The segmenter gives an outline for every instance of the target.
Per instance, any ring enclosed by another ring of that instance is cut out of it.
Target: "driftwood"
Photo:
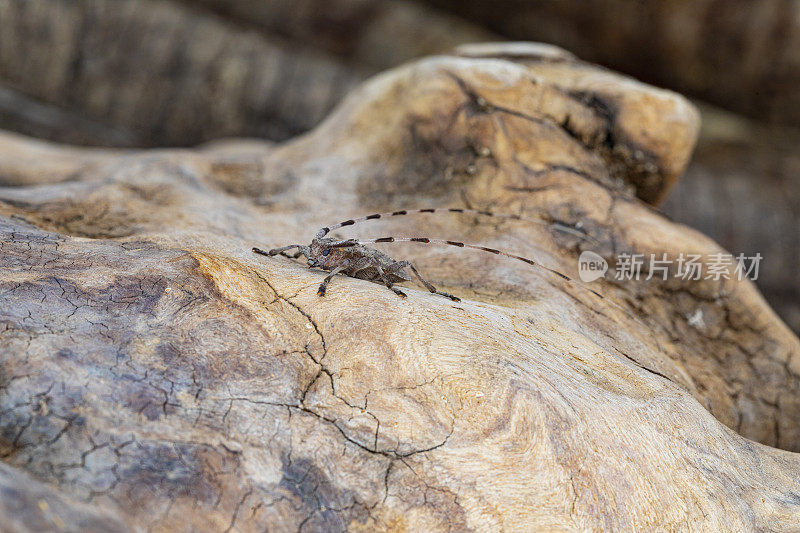
[[[797,266],[800,249],[800,154],[800,132],[784,128],[771,128],[716,110],[705,109],[703,115],[704,125],[693,160],[686,173],[660,207],[667,215],[704,233],[730,250],[752,253],[759,252],[765,255],[757,285],[769,303],[796,334],[800,332],[800,270]]]
[[[155,0],[132,0],[121,5],[114,0],[76,2],[69,0],[3,0],[0,5],[0,84],[8,88],[0,93],[0,116],[17,114],[22,132],[92,144],[131,146],[175,144],[186,145],[231,135],[247,135],[283,139],[307,130],[319,122],[362,76],[334,59],[282,41],[231,26],[208,13],[175,2]],[[74,113],[83,118],[72,125],[79,131],[65,134],[64,129],[41,121],[42,111],[29,112],[12,102],[25,98],[55,107],[57,111]],[[114,135],[103,135],[98,123]]]
[[[69,0],[3,0],[0,4],[0,125],[5,129],[62,142],[108,146],[190,145],[227,136],[256,136],[280,141],[310,129],[323,119],[349,90],[366,76],[418,56],[445,51],[460,43],[490,39],[490,34],[470,24],[421,5],[393,0],[287,1],[217,1],[130,0],[122,6],[115,0],[76,2]]]
[[[639,2],[620,0],[561,0],[553,2],[508,0],[425,0],[430,4],[463,17],[510,39],[546,41],[562,46],[586,59],[598,62],[656,84],[679,90],[762,121],[800,126],[800,92],[796,89],[800,81],[800,19],[797,15],[797,4],[791,0],[714,0]]]
[[[480,46],[462,49],[461,56],[432,57],[380,75],[358,89],[315,131],[284,145],[235,140],[192,151],[107,152],[58,147],[4,133],[0,141],[0,359],[0,452],[6,465],[0,483],[28,496],[13,510],[0,506],[0,520],[33,531],[46,519],[57,529],[76,513],[84,523],[154,530],[478,530],[593,529],[794,530],[800,518],[800,427],[800,344],[748,282],[681,281],[593,282],[605,300],[542,270],[463,250],[408,246],[386,249],[397,258],[411,258],[432,281],[463,299],[459,304],[409,286],[404,300],[374,282],[338,277],[322,299],[315,294],[323,275],[289,259],[256,257],[249,249],[308,241],[322,225],[377,210],[454,205],[521,213],[551,223],[583,228],[595,245],[546,225],[517,222],[482,224],[475,217],[411,218],[351,228],[347,235],[422,235],[478,242],[526,255],[575,278],[577,253],[590,248],[610,260],[620,252],[714,253],[721,249],[706,237],[667,220],[640,200],[661,198],[688,163],[698,126],[696,111],[681,98],[596,68],[553,48]],[[38,491],[47,492],[49,515],[31,504]]]
[[[196,2],[187,0],[186,4],[201,5],[243,27],[256,27],[264,35],[279,36],[301,46],[312,48],[369,72],[384,70],[416,57],[447,51],[458,45],[471,42],[500,40],[497,36],[480,27],[416,1],[400,0],[203,0]]]
[[[490,40],[540,40],[558,44],[588,59],[768,122],[800,125],[798,82],[800,26],[792,0],[713,0],[648,2],[563,0],[556,2],[417,0],[128,0],[122,9],[115,0],[76,2],[69,0],[3,0],[0,4],[0,117],[7,128],[61,141],[109,145],[187,145],[226,135],[254,135],[280,141],[312,127],[366,74],[389,68],[416,57],[445,51],[460,43]],[[70,129],[42,121],[42,110],[8,104],[8,92],[80,117]],[[97,132],[103,125],[111,134]]]
[[[104,146],[188,145],[225,136],[260,136],[279,141],[314,127],[357,82],[370,74],[422,55],[446,51],[463,42],[500,39],[458,17],[418,2],[397,0],[207,0],[177,3],[172,0],[129,0],[122,10],[116,1],[75,2],[71,0],[0,0],[0,128],[60,142]],[[796,108],[793,58],[798,30],[784,0],[758,2],[674,3],[530,2],[503,9],[499,2],[448,4],[442,0],[431,0],[513,38],[535,38],[560,43],[585,57],[750,114],[763,123],[782,118],[791,123]],[[705,107],[703,122],[722,125],[723,139],[706,127],[686,179],[662,208],[669,217],[702,231],[733,252],[761,250],[766,256],[759,285],[768,301],[797,334],[800,324],[796,196],[798,135],[787,128],[769,128],[739,119],[718,121],[717,112]],[[743,49],[712,45],[713,40],[742,41]],[[681,23],[686,18],[707,21],[697,25]]]

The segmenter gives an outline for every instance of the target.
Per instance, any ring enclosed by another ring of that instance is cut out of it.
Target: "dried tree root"
[[[678,95],[654,89],[577,61],[557,49],[518,46],[462,50],[461,55],[426,59],[384,74],[357,88],[312,134],[277,147],[232,142],[204,150],[108,153],[62,148],[0,135],[0,303],[0,451],[6,464],[50,484],[59,494],[116,515],[120,523],[156,530],[427,530],[602,529],[793,530],[800,519],[800,426],[800,344],[748,282],[594,282],[592,287],[625,305],[625,312],[520,265],[451,248],[412,248],[414,263],[440,288],[463,299],[456,303],[407,284],[405,300],[369,281],[341,277],[322,299],[316,293],[324,275],[286,258],[255,256],[250,248],[308,241],[319,226],[364,213],[402,207],[471,207],[533,216],[587,231],[598,254],[721,251],[709,238],[667,220],[639,199],[660,197],[686,167],[697,130],[697,112]],[[379,233],[425,233],[514,251],[575,277],[576,256],[590,245],[575,236],[514,220],[487,225],[462,217],[385,221]],[[353,237],[374,237],[378,226],[351,227]],[[33,508],[14,511],[34,531]]]

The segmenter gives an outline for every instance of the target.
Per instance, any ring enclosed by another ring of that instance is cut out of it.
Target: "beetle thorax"
[[[341,264],[353,254],[353,247],[337,247],[331,246],[335,243],[342,242],[338,239],[328,238],[322,238],[320,239],[314,239],[311,243],[309,250],[308,263],[310,267],[315,267],[330,270]]]

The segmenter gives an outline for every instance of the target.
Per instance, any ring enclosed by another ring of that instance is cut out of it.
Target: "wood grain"
[[[397,258],[411,258],[428,278],[464,300],[458,304],[410,286],[405,300],[374,283],[339,276],[322,299],[315,294],[323,275],[285,258],[256,257],[249,249],[309,241],[318,227],[376,210],[460,206],[513,212],[582,229],[598,242],[591,245],[552,227],[515,222],[480,224],[474,217],[412,218],[352,227],[347,235],[421,235],[475,242],[525,255],[575,278],[577,255],[589,247],[610,260],[620,252],[710,253],[722,250],[705,236],[664,218],[636,196],[662,194],[685,169],[697,131],[697,113],[683,98],[598,69],[551,48],[515,46],[425,59],[382,74],[359,87],[312,133],[282,145],[232,141],[204,149],[100,153],[0,136],[0,356],[0,452],[7,465],[50,484],[59,494],[113,514],[120,523],[156,531],[373,531],[657,529],[793,531],[800,517],[799,343],[749,282],[678,281],[594,282],[607,301],[538,269],[458,249],[403,246],[385,249]],[[36,510],[23,506],[16,516],[34,530]]]

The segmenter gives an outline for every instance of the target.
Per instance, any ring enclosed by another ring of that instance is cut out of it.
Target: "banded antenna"
[[[454,241],[421,237],[382,237],[369,239],[349,239],[328,245],[332,248],[343,248],[376,243],[391,243],[406,242],[452,246],[460,248],[467,248],[502,256],[523,262],[553,274],[575,286],[587,291],[596,297],[608,303],[642,326],[647,327],[641,320],[631,314],[626,308],[582,283],[554,269],[548,267],[534,260],[495,249],[483,246]]]
[[[458,208],[446,208],[434,209],[425,209],[403,210],[391,212],[373,214],[362,217],[346,220],[333,225],[321,228],[315,235],[315,239],[320,239],[324,237],[332,231],[342,227],[351,226],[366,221],[415,214],[452,213],[458,213],[471,214],[504,219],[524,221],[551,228],[576,236],[581,239],[595,244],[599,244],[596,240],[585,233],[563,224],[555,222],[547,222],[543,220],[520,216],[522,215],[497,213],[481,210]]]

